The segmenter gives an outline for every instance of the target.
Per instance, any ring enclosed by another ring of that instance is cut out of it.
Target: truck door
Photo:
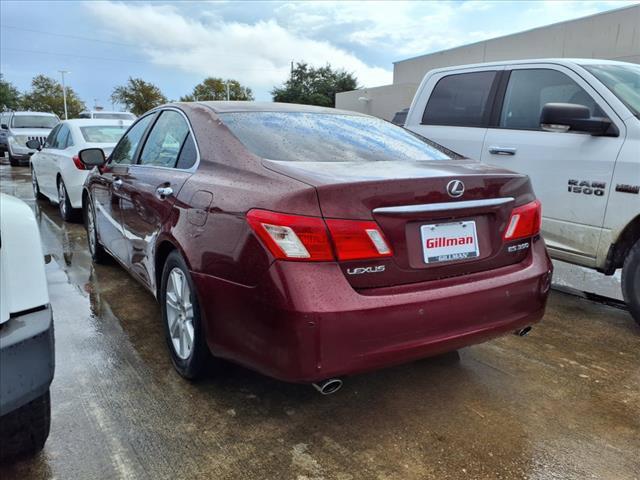
[[[515,65],[505,72],[501,90],[496,97],[496,107],[492,121],[496,123],[487,130],[481,156],[482,161],[529,175],[535,191],[543,206],[543,235],[554,257],[591,267],[595,266],[595,260],[616,160],[625,137],[625,125],[591,86],[572,70],[558,65],[542,64]],[[598,136],[570,131],[562,133],[542,131],[539,120],[542,107],[551,102],[571,103],[587,106],[593,116],[609,117],[618,129],[618,136]]]
[[[418,92],[405,127],[466,157],[480,159],[483,142],[488,127],[499,78],[499,73],[505,67],[484,67],[455,72],[440,72],[427,78]]]

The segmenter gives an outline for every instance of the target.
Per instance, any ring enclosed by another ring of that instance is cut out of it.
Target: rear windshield
[[[117,143],[128,127],[126,126],[109,125],[111,126],[90,126],[80,127],[80,130],[86,142],[91,143]]]
[[[219,114],[223,122],[242,143],[253,153],[263,158],[282,161],[331,162],[361,161],[366,162],[397,160],[446,160],[458,156],[427,140],[402,128],[380,119],[362,116],[335,114],[287,112],[241,112]]]
[[[94,113],[93,116],[94,119],[114,119],[131,120],[135,120],[136,118],[133,114],[127,113]]]
[[[52,128],[59,123],[58,118],[54,116],[42,115],[14,115],[12,119],[11,128]]]

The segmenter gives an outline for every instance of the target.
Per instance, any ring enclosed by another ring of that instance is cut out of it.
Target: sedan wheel
[[[87,237],[89,251],[94,262],[99,264],[106,263],[107,259],[107,253],[99,242],[96,227],[94,211],[89,199],[85,208],[85,213]]]
[[[188,272],[188,268],[184,260],[177,251],[173,251],[167,258],[164,266],[160,294],[160,299],[164,323],[165,335],[174,366],[180,375],[186,378],[193,379],[199,376],[207,360],[208,352],[201,323],[200,311],[194,285]]]
[[[72,208],[64,182],[61,178],[58,182],[58,199],[59,211],[61,216],[64,221],[71,221],[75,220],[77,216],[77,212]]]
[[[34,196],[37,199],[35,200],[44,199],[44,196],[40,191],[35,170],[32,167],[31,173],[32,187],[34,195]]]

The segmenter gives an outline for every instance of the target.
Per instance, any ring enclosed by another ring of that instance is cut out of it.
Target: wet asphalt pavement
[[[346,379],[342,391],[324,398],[309,386],[280,383],[226,362],[213,363],[205,379],[193,384],[174,373],[164,342],[158,308],[152,296],[116,265],[92,266],[82,225],[62,223],[55,206],[33,200],[27,169],[1,165],[0,190],[26,199],[37,211],[45,253],[53,255],[47,269],[56,333],[56,374],[52,386],[52,431],[43,453],[0,468],[0,479],[294,479],[299,480],[340,479],[640,479],[640,329],[626,311],[555,291],[551,295],[546,317],[526,338],[509,336],[462,350],[458,362],[453,354]]]

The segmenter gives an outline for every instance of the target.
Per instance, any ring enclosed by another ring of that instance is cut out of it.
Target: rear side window
[[[197,158],[197,149],[194,141],[191,134],[189,134],[186,139],[183,145],[180,153],[178,159],[177,163],[176,168],[184,169],[188,169],[192,167],[196,162]]]
[[[138,146],[150,122],[155,116],[153,113],[140,119],[137,123],[133,125],[127,133],[119,142],[114,149],[111,156],[111,162],[124,165],[132,164]]]
[[[497,73],[496,71],[485,71],[451,75],[444,77],[438,81],[429,99],[422,118],[422,124],[437,125],[475,127],[482,127],[488,124],[491,108],[490,99],[492,87]]]
[[[589,108],[591,115],[600,117],[605,115],[592,97],[573,80],[562,72],[549,69],[524,69],[511,71],[503,103],[500,119],[500,127],[509,129],[540,130],[540,112],[546,103],[567,103],[583,105]]]

